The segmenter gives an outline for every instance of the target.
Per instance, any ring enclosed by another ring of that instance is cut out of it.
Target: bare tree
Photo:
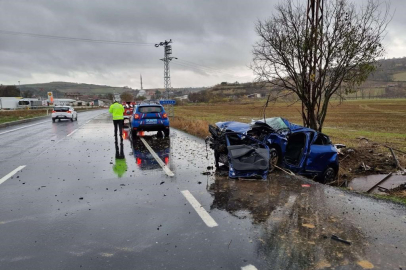
[[[388,15],[389,7],[376,0],[368,0],[364,6],[356,6],[347,0],[326,0],[323,7],[322,26],[316,31],[307,25],[307,10],[305,5],[296,4],[291,0],[287,0],[276,7],[276,12],[270,19],[257,22],[256,31],[260,38],[253,48],[253,62],[251,66],[259,81],[264,81],[283,88],[295,94],[302,104],[302,111],[303,125],[321,131],[327,113],[329,101],[332,96],[342,91],[336,91],[342,87],[345,93],[349,93],[366,80],[369,74],[375,70],[377,59],[383,56],[384,49],[381,43],[384,37],[389,19]]]
[[[123,102],[130,102],[134,101],[134,99],[133,95],[129,92],[123,92],[120,96],[120,97]]]

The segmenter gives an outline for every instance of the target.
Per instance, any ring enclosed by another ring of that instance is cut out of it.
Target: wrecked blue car
[[[231,178],[259,178],[266,179],[269,171],[270,161],[269,147],[264,143],[248,135],[238,131],[238,130],[221,129],[210,125],[209,130],[211,134],[206,140],[214,151],[216,166],[218,169],[221,162],[228,170],[228,176]]]
[[[328,136],[315,130],[294,124],[283,118],[277,117],[258,120],[254,120],[249,124],[237,122],[220,122],[216,123],[217,129],[229,132],[239,132],[259,141],[268,146],[270,155],[270,168],[272,169],[277,166],[287,169],[295,173],[310,177],[315,178],[324,183],[332,182],[336,178],[339,168],[337,148],[331,142]]]

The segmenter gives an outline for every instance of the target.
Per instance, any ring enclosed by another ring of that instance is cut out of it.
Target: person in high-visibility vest
[[[123,133],[124,117],[123,112],[124,114],[124,108],[121,104],[116,101],[114,101],[114,103],[110,106],[109,111],[112,115],[113,116],[114,130],[115,141],[117,142],[117,127],[119,130],[120,137],[121,139],[121,143],[123,140]]]

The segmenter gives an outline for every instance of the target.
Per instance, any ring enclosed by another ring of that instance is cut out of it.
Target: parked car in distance
[[[158,103],[152,102],[145,102],[137,105],[134,110],[130,123],[131,135],[133,139],[138,136],[138,132],[143,131],[154,131],[163,132],[167,138],[170,133],[170,125],[167,113],[165,111],[164,107]]]
[[[52,122],[55,122],[56,120],[60,120],[59,121],[63,119],[70,120],[73,122],[75,119],[77,122],[78,118],[77,113],[72,106],[56,106],[53,108],[52,115]]]
[[[295,173],[315,178],[324,183],[332,182],[336,177],[339,169],[338,152],[328,136],[315,130],[294,124],[283,118],[279,117],[257,120],[253,120],[250,125],[245,123],[235,122],[220,122],[215,124],[219,129],[243,133],[259,140],[264,143],[269,147],[271,162],[274,165],[280,166],[290,170]]]

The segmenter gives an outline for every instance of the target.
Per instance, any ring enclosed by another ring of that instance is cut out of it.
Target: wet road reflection
[[[134,139],[130,138],[127,128],[123,132],[124,139],[128,139],[130,141],[132,149],[132,155],[134,156],[135,162],[141,170],[148,170],[161,169],[161,167],[149,151],[144,144],[138,137]],[[144,140],[148,143],[162,161],[167,165],[169,164],[170,156],[170,138],[159,136],[162,134],[157,134],[155,135],[143,136]]]
[[[120,148],[117,141],[115,141],[115,162],[113,166],[113,172],[120,178],[124,175],[127,170],[127,166],[124,153],[124,149],[123,142],[120,143]]]
[[[265,258],[270,269],[320,269],[350,265],[354,265],[358,261],[365,256],[365,249],[369,244],[361,229],[343,218],[329,211],[328,205],[329,197],[320,185],[311,185],[310,188],[302,187],[302,182],[284,175],[274,175],[266,181],[254,181],[232,180],[220,175],[215,175],[213,183],[209,186],[208,191],[214,198],[210,208],[223,210],[240,219],[251,219],[257,231],[256,248],[259,256]],[[331,235],[337,235],[341,238],[351,240],[351,246],[332,240]]]

